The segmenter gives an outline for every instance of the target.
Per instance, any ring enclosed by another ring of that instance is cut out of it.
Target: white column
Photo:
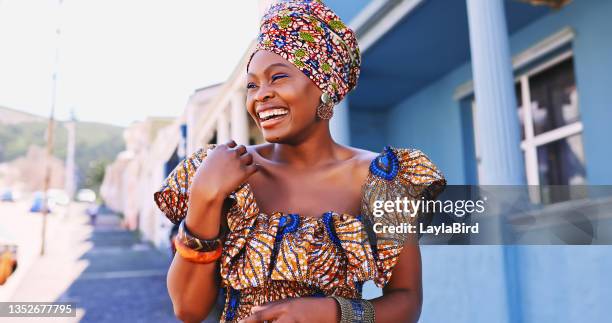
[[[481,155],[481,172],[479,172],[479,185],[515,185],[524,184],[524,167],[520,143],[519,121],[513,83],[512,68],[503,0],[467,0],[467,6],[470,37],[472,68],[476,100],[476,126],[479,132],[478,149]],[[466,278],[473,282],[473,288],[484,301],[484,310],[479,312],[473,320],[484,321],[515,322],[520,316],[520,302],[517,298],[518,288],[515,281],[517,268],[516,255],[511,247],[501,246],[473,246],[465,257],[474,263],[484,260],[486,270],[476,271]],[[496,214],[503,205],[499,203],[488,203],[487,213]],[[488,235],[498,236],[501,244],[503,237],[500,224],[498,232],[489,229]],[[498,216],[491,220],[490,228],[495,228],[495,221],[502,222]],[[486,281],[478,278],[484,275],[490,277]],[[508,201],[512,201],[512,197],[508,196]]]
[[[231,139],[230,136],[230,132],[228,119],[227,114],[227,109],[224,109],[220,114],[217,120],[217,142],[218,144],[222,144],[227,142]]]
[[[479,149],[482,157],[482,175],[479,179],[479,185],[511,185],[524,184],[524,167],[522,153],[520,147],[520,125],[517,114],[517,108],[514,90],[509,45],[503,0],[467,0],[473,75],[477,108],[476,119],[480,137],[478,141],[480,145]]]
[[[236,92],[231,98],[230,102],[231,106],[231,138],[236,141],[237,144],[241,144],[248,145],[249,141],[249,129],[248,118],[245,105],[245,99],[242,93]]]
[[[330,120],[330,130],[332,137],[337,143],[345,145],[349,145],[350,141],[349,110],[349,105],[346,98],[334,107],[334,111],[333,116]]]

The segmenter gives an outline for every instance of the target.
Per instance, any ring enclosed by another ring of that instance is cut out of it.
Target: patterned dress
[[[395,148],[388,146],[371,162],[367,179],[362,188],[361,215],[341,214],[330,211],[317,218],[301,216],[297,214],[277,212],[267,214],[260,212],[249,183],[244,183],[228,196],[235,201],[227,214],[229,232],[225,240],[220,263],[221,284],[226,300],[220,322],[233,322],[246,317],[250,314],[251,307],[290,297],[336,295],[349,298],[360,298],[364,281],[373,280],[378,287],[384,287],[390,279],[392,272],[406,239],[406,235],[377,233],[372,229],[375,223],[396,225],[421,221],[423,214],[409,215],[405,212],[388,212],[381,216],[374,216],[376,201],[394,200],[405,197],[412,199],[434,199],[445,187],[446,181],[443,175],[423,152],[413,149]],[[176,224],[186,215],[190,184],[195,172],[206,156],[207,149],[203,148],[182,161],[166,179],[160,189],[154,195],[155,202],[163,213]]]

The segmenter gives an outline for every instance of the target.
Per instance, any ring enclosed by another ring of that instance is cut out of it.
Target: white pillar
[[[219,144],[223,144],[227,142],[231,139],[230,136],[230,132],[228,119],[227,114],[227,109],[224,109],[220,114],[217,120],[217,143]]]
[[[246,109],[244,96],[240,92],[236,92],[231,98],[230,102],[231,108],[231,138],[238,144],[249,145],[249,127]]]
[[[479,185],[513,185],[524,184],[524,167],[522,153],[520,146],[520,125],[517,114],[517,107],[514,91],[512,69],[504,8],[504,2],[500,0],[467,0],[473,75],[477,108],[476,119],[480,137],[478,141],[482,159],[482,175],[479,179]]]
[[[522,153],[520,146],[520,129],[513,83],[513,77],[503,0],[467,0],[467,6],[470,37],[472,68],[476,100],[476,125],[479,137],[477,141],[482,159],[479,185],[518,185],[526,183]],[[484,301],[484,311],[479,311],[473,321],[485,321],[514,322],[520,319],[520,301],[517,296],[520,291],[515,281],[517,268],[516,254],[511,247],[501,246],[473,246],[466,258],[471,259],[470,263],[478,263],[479,259],[484,259],[486,270],[478,272],[469,279],[475,283],[473,288]],[[500,209],[502,203],[488,203],[487,213],[494,214]],[[499,242],[504,241],[500,226],[498,232],[488,233],[499,237]],[[477,279],[484,274],[489,275],[487,280]],[[492,222],[501,220],[498,215]],[[508,201],[512,201],[512,197],[508,197]]]
[[[330,120],[330,130],[332,137],[337,143],[345,145],[349,145],[350,143],[349,109],[349,105],[346,98],[334,107],[334,111],[333,116]]]

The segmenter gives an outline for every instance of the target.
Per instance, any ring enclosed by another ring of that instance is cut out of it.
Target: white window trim
[[[525,131],[525,139],[521,141],[520,147],[524,151],[527,182],[528,185],[540,185],[538,166],[537,148],[541,146],[582,132],[583,128],[583,123],[579,121],[547,131],[541,134],[535,135],[532,116],[531,94],[529,86],[529,78],[534,75],[554,66],[567,59],[573,58],[573,52],[568,50],[525,72],[515,79],[520,82],[522,95],[520,103],[522,107],[526,101],[530,103],[528,107],[524,107],[523,125],[521,131]]]
[[[554,129],[533,137],[529,140],[526,139],[521,142],[521,148],[524,149],[532,145],[538,147],[562,139],[578,134],[580,134],[583,130],[583,125],[581,121],[579,121]]]

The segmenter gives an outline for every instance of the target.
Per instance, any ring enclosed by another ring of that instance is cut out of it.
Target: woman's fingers
[[[244,165],[248,165],[252,164],[253,160],[253,156],[249,153],[245,153],[239,157],[242,164]]]
[[[233,150],[235,150],[238,156],[240,156],[248,152],[245,146],[243,145],[239,145]]]
[[[260,323],[266,321],[275,321],[283,314],[285,310],[283,306],[279,304],[278,305],[264,306],[257,309],[258,310],[253,312],[249,317],[245,318],[242,322],[247,323]]]
[[[245,169],[247,177],[251,176],[252,175],[256,172],[258,171],[261,166],[259,164],[253,163],[252,164],[245,166]]]
[[[229,141],[226,144],[228,147],[233,148],[236,146],[236,142],[233,139]]]

